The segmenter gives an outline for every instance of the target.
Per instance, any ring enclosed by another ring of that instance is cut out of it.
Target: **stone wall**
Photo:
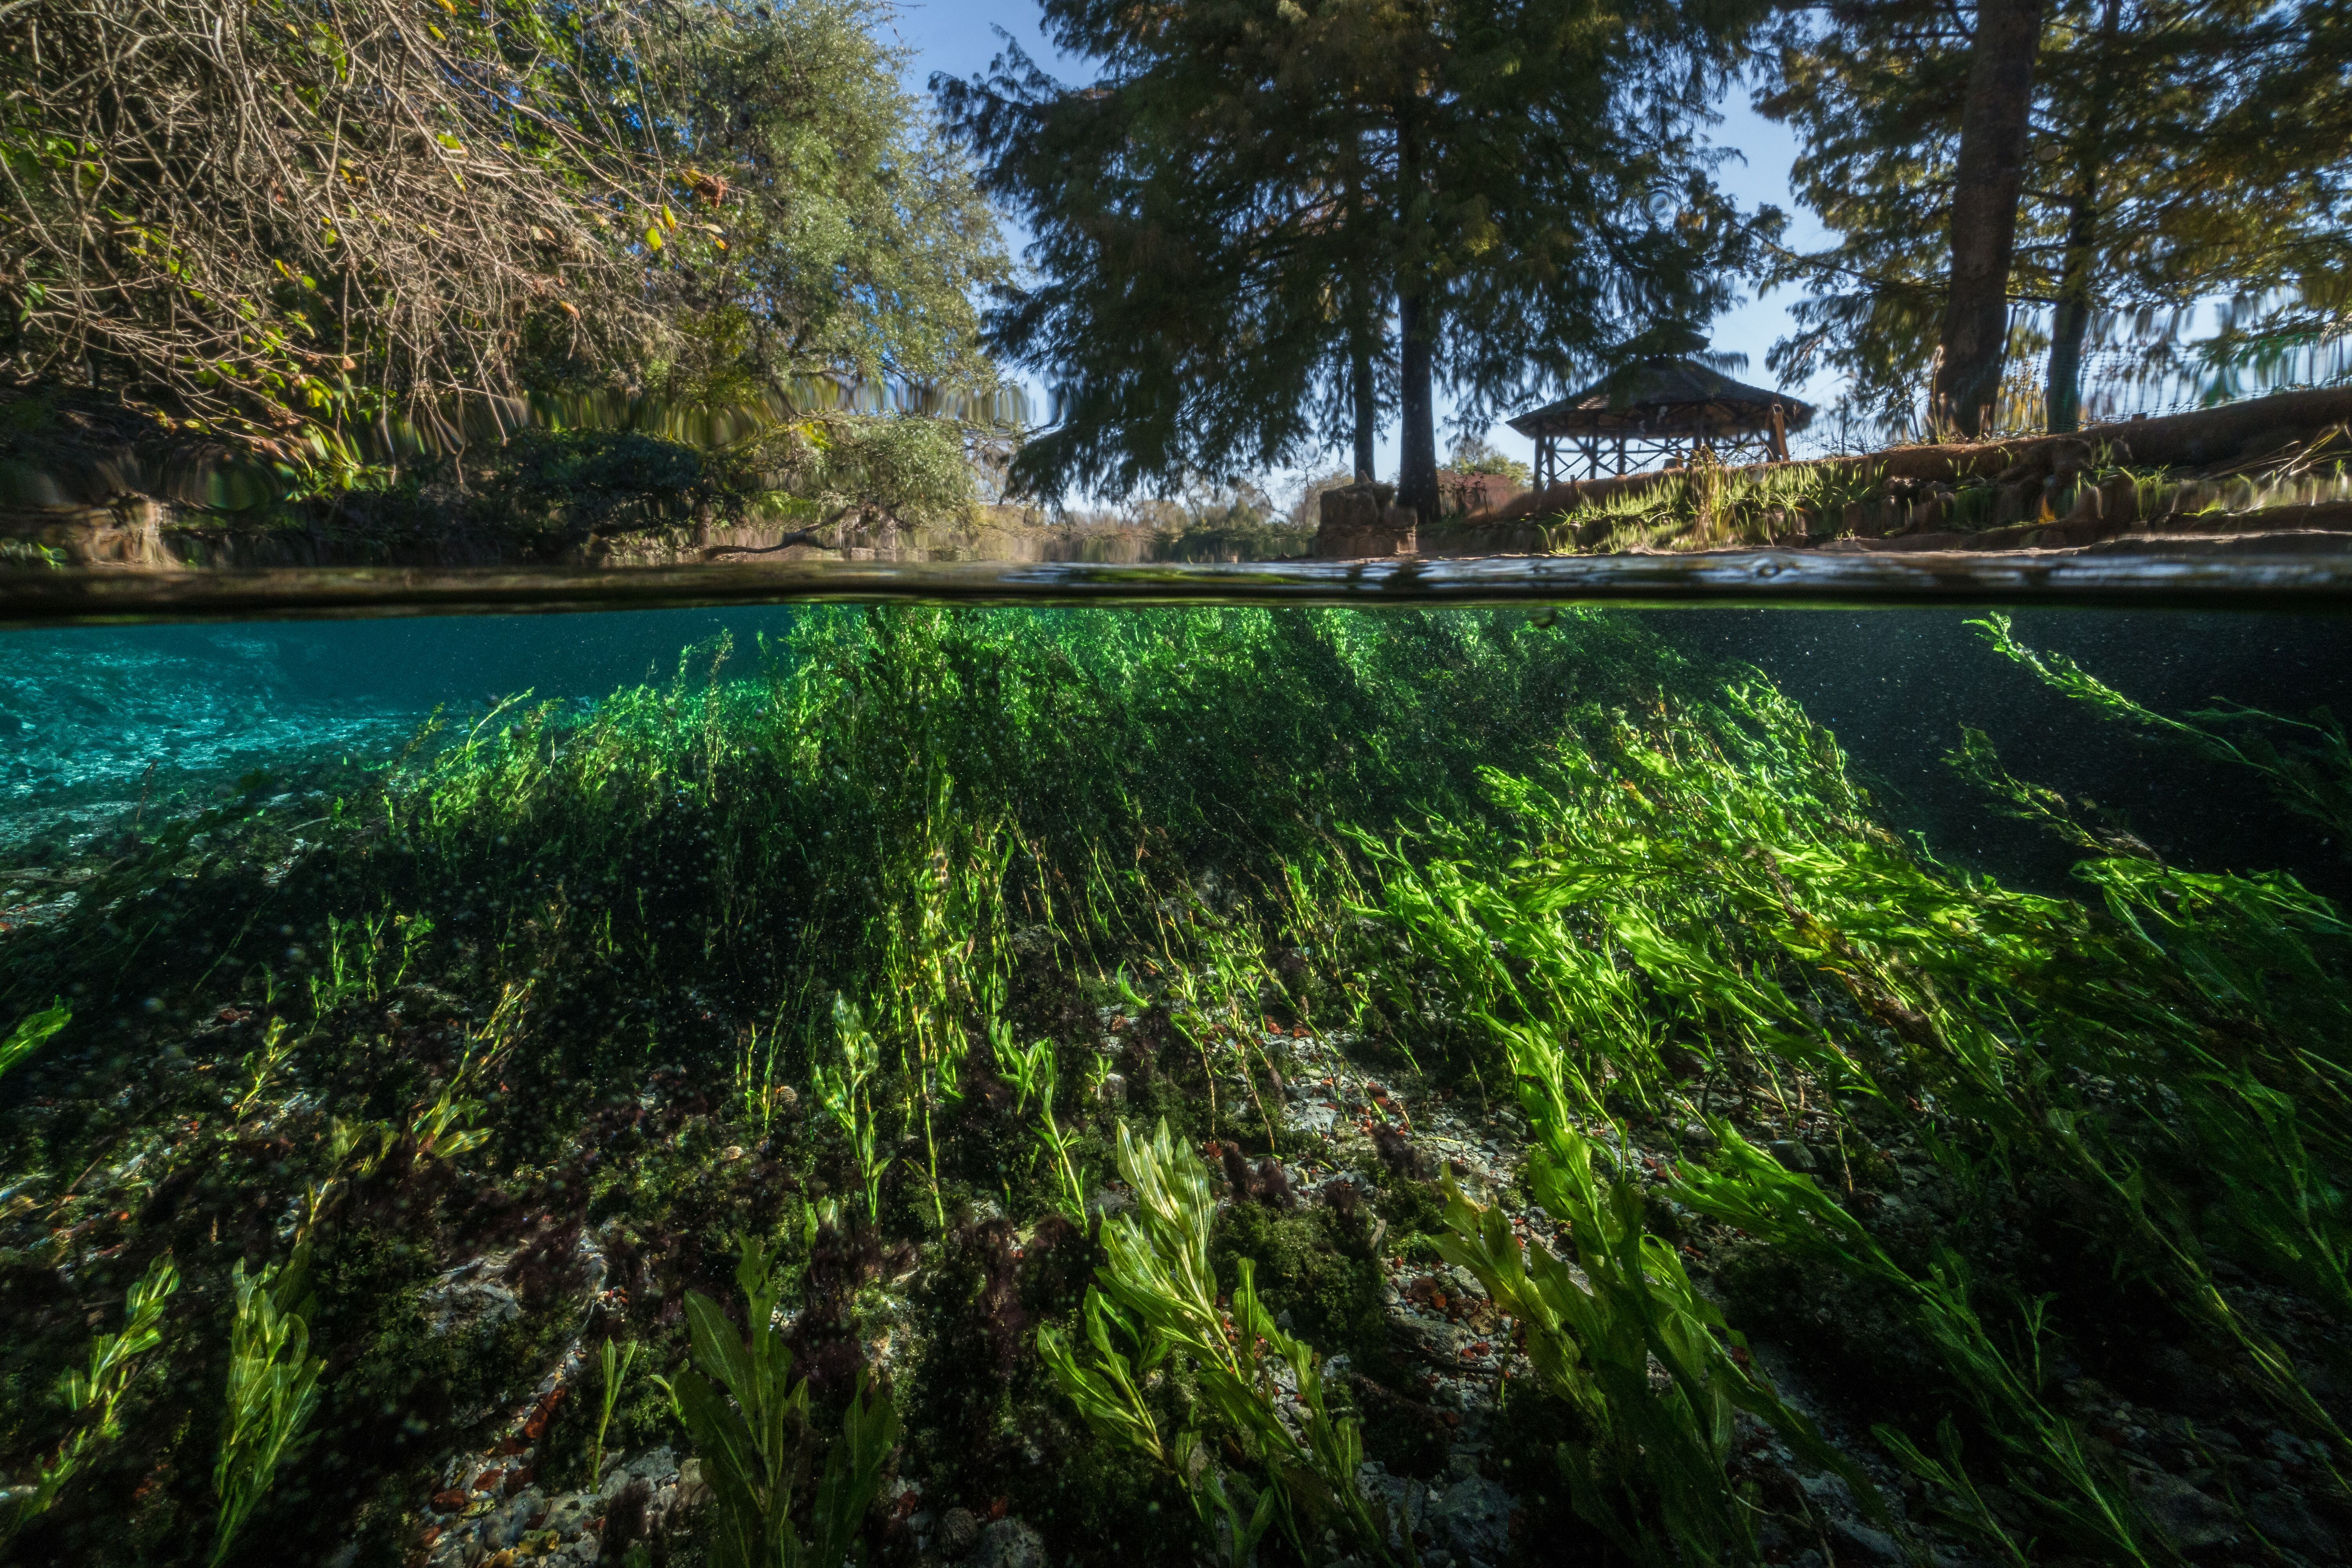
[[[1324,491],[1319,500],[1319,520],[1312,554],[1322,559],[1355,559],[1413,554],[1417,550],[1418,516],[1410,509],[1394,503],[1395,487],[1378,482],[1362,482]]]

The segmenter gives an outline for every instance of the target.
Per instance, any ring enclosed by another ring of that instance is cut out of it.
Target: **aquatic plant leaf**
[[[67,1026],[73,1015],[61,998],[48,1007],[21,1019],[0,1043],[0,1073],[32,1056],[41,1045]]]
[[[792,1353],[774,1321],[779,1294],[773,1255],[756,1237],[743,1238],[736,1277],[746,1299],[747,1330],[738,1332],[716,1302],[696,1291],[687,1293],[691,1363],[667,1381],[673,1408],[687,1427],[713,1492],[718,1528],[712,1559],[722,1568],[793,1568],[842,1563],[879,1489],[881,1470],[897,1441],[898,1419],[892,1399],[866,1374],[845,1415],[841,1435],[828,1443],[819,1436],[810,1418],[809,1384],[791,1381]],[[822,1449],[824,1467],[810,1501],[814,1532],[804,1540],[793,1513]]]
[[[1146,1139],[1121,1120],[1116,1127],[1119,1169],[1135,1195],[1136,1213],[1106,1217],[1099,1237],[1107,1257],[1085,1309],[1096,1364],[1081,1363],[1065,1333],[1050,1323],[1039,1329],[1038,1348],[1055,1384],[1097,1433],[1147,1455],[1173,1471],[1225,1563],[1243,1568],[1265,1531],[1276,1521],[1303,1556],[1325,1527],[1337,1529],[1381,1563],[1391,1561],[1388,1516],[1364,1498],[1357,1474],[1362,1449],[1353,1421],[1328,1413],[1313,1348],[1279,1329],[1255,1290],[1255,1260],[1240,1258],[1228,1309],[1221,1310],[1208,1245],[1215,1211],[1205,1165],[1189,1147],[1175,1142],[1164,1119]],[[1165,1438],[1139,1390],[1135,1375],[1180,1354],[1188,1358],[1205,1403],[1265,1476],[1262,1489],[1226,1469],[1192,1427]],[[1269,1353],[1286,1364],[1295,1388],[1295,1409],[1284,1411],[1265,1362]],[[1112,1343],[1113,1326],[1144,1348],[1133,1364]]]
[[[95,1417],[78,1427],[40,1467],[31,1486],[14,1489],[0,1502],[0,1545],[49,1508],[74,1477],[121,1435],[119,1404],[137,1376],[139,1359],[161,1342],[161,1319],[164,1307],[181,1283],[174,1259],[167,1253],[157,1257],[126,1295],[124,1326],[115,1333],[100,1335],[91,1342],[88,1370],[69,1369],[58,1377],[58,1396],[70,1412],[95,1412]]]
[[[289,1310],[281,1296],[298,1287],[300,1270],[267,1268],[258,1276],[247,1276],[241,1259],[231,1268],[235,1300],[226,1422],[213,1481],[220,1504],[211,1558],[215,1566],[226,1560],[240,1529],[266,1494],[279,1467],[295,1452],[319,1397],[318,1384],[325,1361],[310,1354],[307,1321]]]

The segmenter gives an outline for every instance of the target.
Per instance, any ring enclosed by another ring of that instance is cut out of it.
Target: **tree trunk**
[[[2047,430],[2053,434],[2071,434],[2080,429],[2082,404],[2082,353],[2094,305],[2094,273],[2097,263],[2098,210],[2107,125],[2116,89],[2114,47],[2120,26],[2120,0],[2105,0],[2103,11],[2097,81],[2087,122],[2075,130],[2074,171],[2048,363],[2045,401]]]
[[[1964,108],[1952,209],[1950,287],[1930,403],[1930,424],[1942,435],[1978,439],[1987,431],[2000,381],[2009,321],[2007,294],[2032,109],[2033,70],[2042,24],[2042,0],[1979,0],[1969,87]]]
[[[1415,510],[1424,527],[1436,521],[1439,507],[1433,400],[1433,348],[1437,326],[1435,303],[1430,296],[1430,275],[1423,236],[1405,234],[1397,281],[1400,369],[1400,466],[1396,500]],[[1398,127],[1398,211],[1408,226],[1415,221],[1422,178],[1419,148],[1410,120]]]
[[[2096,193],[2095,182],[2078,187],[2071,204],[2060,290],[2053,314],[2045,398],[2047,428],[2050,434],[2074,433],[2081,427],[2081,356],[2092,311],[2090,294],[2093,242],[2095,235]]]
[[[1360,482],[1371,481],[1376,476],[1376,447],[1378,426],[1378,410],[1371,353],[1366,338],[1360,333],[1352,348],[1350,370],[1355,479]]]
[[[1439,507],[1433,410],[1433,342],[1435,310],[1422,291],[1422,279],[1412,280],[1413,292],[1400,291],[1401,447],[1397,502],[1414,510],[1424,525],[1435,522]]]

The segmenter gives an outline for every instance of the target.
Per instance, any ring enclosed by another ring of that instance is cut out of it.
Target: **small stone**
[[[1476,1568],[1486,1568],[1502,1562],[1507,1552],[1512,1499],[1498,1484],[1479,1475],[1455,1481],[1444,1489],[1440,1508],[1452,1548]]]
[[[2238,1537],[2230,1510],[2224,1505],[2174,1476],[2134,1467],[2127,1471],[2128,1485],[2144,1511],[2174,1548],[2186,1555],[2236,1542]]]
[[[960,1557],[970,1552],[980,1540],[980,1524],[974,1513],[967,1508],[954,1507],[946,1510],[940,1517],[939,1533],[940,1549],[949,1558]]]
[[[2336,1531],[2310,1508],[2305,1498],[2292,1491],[2280,1489],[2258,1494],[2252,1500],[2247,1510],[2249,1521],[2266,1540],[2296,1552],[2316,1562],[2343,1560],[2342,1542]]]
[[[1849,1553],[1843,1548],[1852,1548],[1852,1553],[1869,1563],[1893,1564],[1904,1561],[1904,1553],[1896,1540],[1886,1532],[1854,1520],[1838,1519],[1831,1522],[1830,1532],[1841,1548],[1839,1557],[1841,1563],[1848,1561]]]
[[[575,1493],[561,1498],[550,1505],[545,1522],[545,1528],[557,1531],[562,1537],[569,1538],[581,1534],[592,1514],[591,1500],[587,1495]]]
[[[1801,1142],[1792,1140],[1775,1140],[1769,1144],[1769,1152],[1788,1170],[1800,1173],[1811,1173],[1816,1169],[1817,1162],[1811,1151]]]
[[[699,1458],[688,1458],[679,1467],[677,1498],[672,1507],[688,1510],[700,1508],[713,1497],[712,1489],[703,1479]]]
[[[741,1146],[730,1144],[722,1152],[721,1157],[723,1161],[730,1163],[739,1161],[744,1157],[745,1152]]]
[[[1112,1105],[1122,1104],[1126,1101],[1128,1084],[1124,1075],[1114,1072],[1105,1074],[1096,1087],[1096,1096],[1101,1102]]]
[[[1702,1124],[1693,1122],[1685,1125],[1682,1130],[1682,1142],[1691,1148],[1699,1151],[1711,1151],[1718,1146],[1719,1141],[1713,1131]]]
[[[978,1549],[972,1559],[975,1568],[1045,1568],[1046,1560],[1043,1538],[1034,1527],[1017,1518],[1007,1518],[992,1522],[982,1531]]]

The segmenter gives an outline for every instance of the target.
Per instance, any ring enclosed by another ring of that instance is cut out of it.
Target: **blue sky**
[[[965,77],[984,70],[1002,46],[992,28],[1000,26],[1035,57],[1055,59],[1039,33],[1036,0],[900,0],[896,26],[913,54],[908,70],[908,84],[921,92],[934,71]],[[1746,161],[1727,163],[1720,179],[1746,211],[1765,205],[1776,205],[1791,215],[1790,242],[1801,248],[1822,243],[1822,231],[1791,199],[1786,176],[1796,149],[1788,129],[1759,118],[1748,109],[1745,92],[1735,92],[1712,136],[1718,145],[1739,149]],[[1713,346],[1749,356],[1743,380],[1770,384],[1764,354],[1773,341],[1788,331],[1787,304],[1792,296],[1784,290],[1762,300],[1751,299],[1714,323]],[[1781,388],[1822,405],[1834,398],[1835,383],[1819,377],[1812,383]],[[1527,459],[1532,445],[1498,424],[1487,435],[1498,448]],[[1397,458],[1394,426],[1383,434],[1380,460],[1382,478],[1393,478]],[[1056,73],[1074,80],[1086,75],[1083,62],[1062,61]],[[1440,450],[1450,439],[1444,422],[1452,410],[1440,403]],[[1009,226],[1009,236],[1018,244],[1021,231]]]

